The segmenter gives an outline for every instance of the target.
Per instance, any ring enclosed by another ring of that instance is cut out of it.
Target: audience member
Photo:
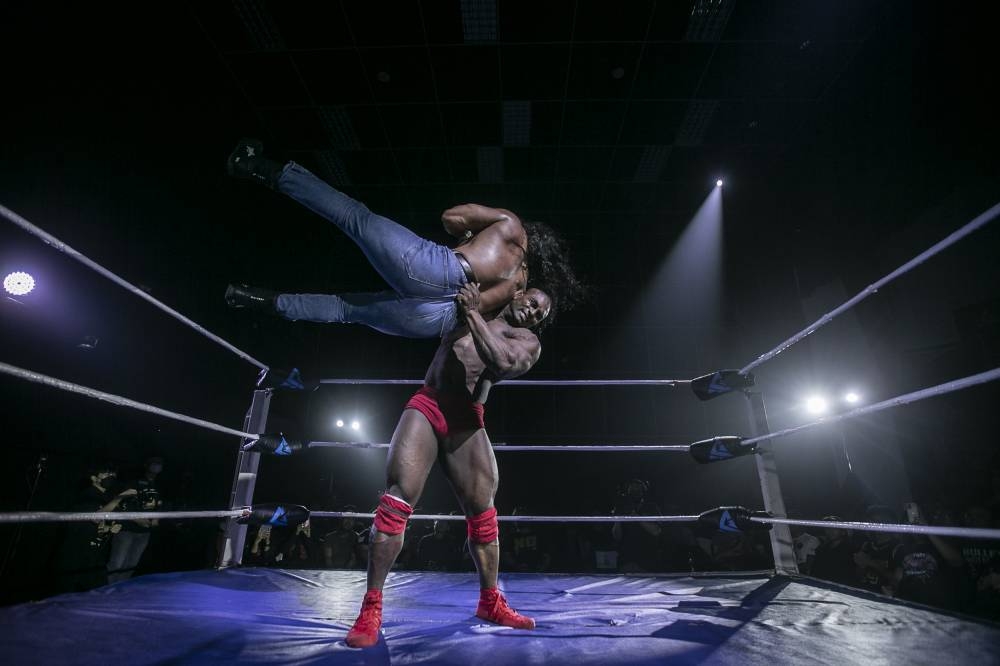
[[[353,569],[358,567],[360,561],[358,557],[358,547],[363,537],[359,534],[359,523],[353,518],[342,518],[334,529],[326,533],[323,538],[323,559],[325,568]],[[347,512],[355,512],[356,508],[349,506],[341,510]]]
[[[56,554],[55,567],[57,574],[57,589],[61,592],[84,591],[107,584],[107,565],[111,539],[121,528],[120,524],[103,522],[74,522],[66,524],[63,539]],[[116,473],[113,466],[102,463],[91,466],[84,486],[70,510],[74,512],[112,512],[124,498],[112,495],[111,490],[116,480]]]
[[[530,523],[526,522],[514,522],[512,530],[505,530],[500,540],[502,564],[503,570],[521,572],[548,572],[552,559],[550,550],[551,546],[540,534],[540,530]],[[529,515],[532,513],[524,507],[516,507],[511,515]]]
[[[894,579],[889,567],[889,562],[893,552],[899,543],[898,537],[892,533],[882,532],[867,532],[853,557],[854,561],[858,568],[857,585],[863,589],[883,594],[892,594]],[[888,507],[880,505],[873,505],[866,510],[864,521],[874,523],[897,523],[898,519],[893,511]]]
[[[316,563],[316,558],[319,551],[311,536],[311,522],[307,520],[293,528],[283,528],[284,538],[275,549],[275,553],[272,564],[285,568],[312,568]]]
[[[889,562],[894,595],[900,599],[952,609],[958,609],[958,575],[964,563],[959,550],[939,536],[911,536],[903,539],[894,549]],[[907,520],[913,524],[927,524],[915,502],[907,505]]]
[[[844,530],[831,528],[824,528],[820,537],[820,544],[817,548],[813,557],[809,574],[817,578],[845,585],[858,585],[857,565],[854,559],[856,548],[852,540],[852,532]],[[822,520],[843,522],[841,518],[837,516],[827,516]]]
[[[140,561],[149,543],[151,529],[158,524],[158,520],[140,520],[124,521],[121,529],[112,539],[111,551],[107,566],[108,581],[112,583],[131,577]],[[143,474],[126,485],[121,503],[116,507],[121,511],[155,511],[161,507],[162,503],[156,483],[157,476],[163,471],[163,458],[153,457],[145,462]]]
[[[660,544],[662,529],[660,523],[646,522],[614,522],[612,526],[612,535],[618,546],[620,571],[629,573],[659,571],[662,565],[662,554]],[[641,479],[632,479],[626,483],[620,494],[614,510],[614,515],[625,516],[659,515],[660,511],[658,506],[648,498],[649,483]]]
[[[1000,604],[997,598],[996,575],[1000,568],[1000,540],[963,539],[959,547],[965,564],[969,582],[964,601],[965,607],[972,612],[1000,619]],[[976,503],[968,506],[964,512],[963,521],[965,527],[986,528],[994,527],[992,514],[986,506]]]
[[[435,520],[433,526],[433,531],[419,540],[416,555],[416,568],[428,571],[457,571],[461,565],[462,555],[462,541],[454,536],[449,521]]]

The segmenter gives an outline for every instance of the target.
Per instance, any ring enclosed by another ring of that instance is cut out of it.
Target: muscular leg
[[[387,461],[387,492],[413,506],[419,499],[431,467],[436,459],[438,446],[437,438],[425,415],[412,409],[405,409],[392,438]],[[367,573],[367,590],[382,589],[387,575],[402,547],[403,534],[392,535],[376,530],[373,525]]]
[[[511,609],[497,587],[499,552],[498,538],[490,536],[496,533],[496,521],[493,501],[498,483],[498,474],[494,454],[485,430],[480,429],[459,437],[450,438],[442,448],[441,458],[445,471],[469,521],[470,548],[478,570],[481,590],[476,616],[493,623],[520,629],[532,629],[536,626],[534,620]]]
[[[480,430],[450,438],[441,455],[441,462],[446,475],[466,516],[470,517],[478,515],[491,508],[498,485],[498,472],[495,458],[486,430]],[[499,540],[484,544],[470,542],[470,548],[479,576],[481,589],[491,589],[497,586],[499,554]]]

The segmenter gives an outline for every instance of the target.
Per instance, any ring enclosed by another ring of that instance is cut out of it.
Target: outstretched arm
[[[464,315],[479,356],[490,370],[500,379],[517,377],[528,371],[540,357],[541,348],[539,340],[530,330],[521,328],[512,328],[499,333],[490,328],[478,310],[480,297],[478,285],[469,283],[463,286],[456,299]]]
[[[487,227],[498,222],[517,219],[510,211],[470,203],[456,206],[445,211],[441,218],[447,233],[454,237],[459,238],[477,233]]]

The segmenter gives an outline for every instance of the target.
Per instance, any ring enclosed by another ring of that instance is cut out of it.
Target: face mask
[[[151,464],[148,469],[151,473],[155,474],[159,474],[162,470],[162,465],[158,464]]]

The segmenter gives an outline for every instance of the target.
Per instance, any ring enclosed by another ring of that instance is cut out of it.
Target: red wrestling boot
[[[480,599],[476,613],[477,617],[499,625],[522,629],[535,629],[535,621],[531,618],[520,614],[509,607],[505,598],[497,588],[491,589],[481,589]]]
[[[351,647],[360,648],[371,647],[377,643],[382,619],[382,590],[373,589],[368,591],[364,597],[361,611],[356,621],[346,637],[346,643]]]

